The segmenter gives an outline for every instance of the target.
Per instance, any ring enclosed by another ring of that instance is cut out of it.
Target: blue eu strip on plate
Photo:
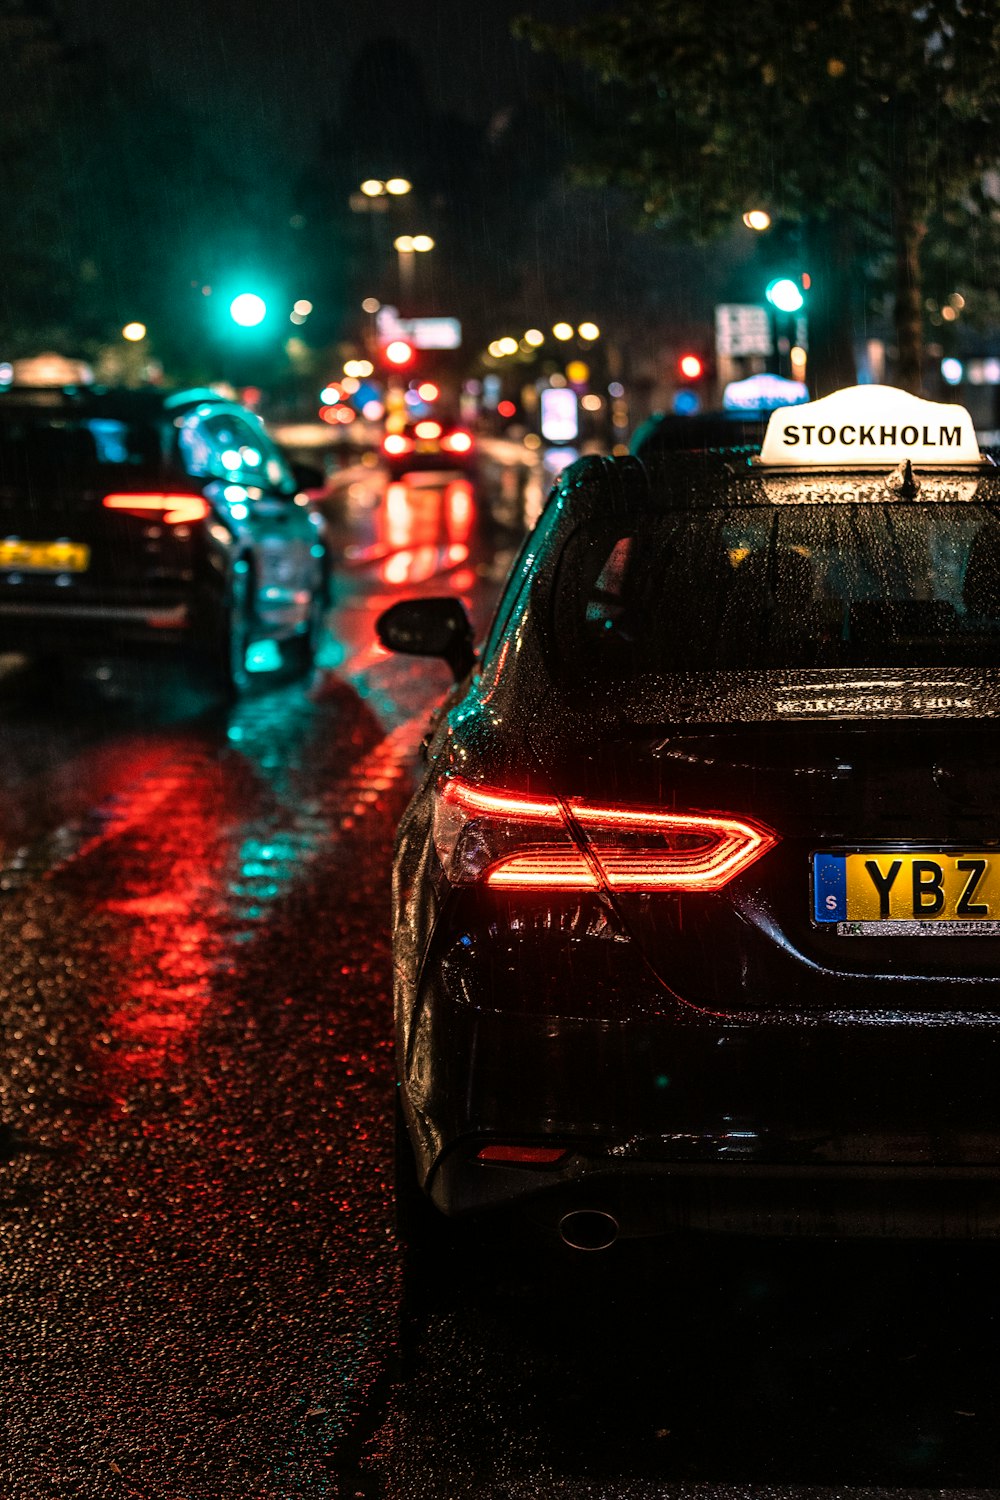
[[[846,878],[846,858],[841,855],[815,854],[813,858],[813,879],[815,919],[819,922],[843,921],[847,919]]]

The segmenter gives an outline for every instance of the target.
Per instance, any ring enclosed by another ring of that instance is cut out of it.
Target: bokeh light
[[[256,327],[266,318],[267,308],[264,299],[255,293],[245,292],[234,297],[230,304],[229,313],[234,322],[243,327]]]

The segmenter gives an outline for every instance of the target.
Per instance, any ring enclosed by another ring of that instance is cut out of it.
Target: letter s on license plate
[[[835,925],[842,935],[1000,935],[1000,851],[882,850],[835,854],[813,854],[813,901],[815,922]]]

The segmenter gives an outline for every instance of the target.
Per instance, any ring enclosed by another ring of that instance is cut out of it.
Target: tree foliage
[[[89,357],[117,338],[124,322],[137,319],[149,325],[153,350],[182,378],[195,374],[210,354],[209,307],[200,290],[222,271],[266,259],[260,236],[268,216],[241,172],[222,168],[211,135],[159,91],[146,67],[113,65],[102,46],[74,44],[64,23],[67,0],[0,0],[0,49],[5,59],[5,97],[0,113],[0,182],[3,191],[5,242],[0,294],[0,359],[51,350]]]
[[[518,29],[540,47],[555,49],[599,76],[605,85],[603,126],[586,147],[589,174],[631,189],[644,220],[702,240],[729,228],[747,208],[765,206],[776,220],[799,226],[816,288],[816,331],[842,349],[851,338],[850,318],[865,260],[891,271],[901,382],[920,388],[922,344],[922,278],[925,264],[945,258],[969,284],[996,284],[998,210],[988,187],[1000,159],[1000,7],[990,0],[829,0],[824,7],[803,7],[798,0],[769,0],[753,7],[739,0],[617,0],[617,4],[570,25],[543,25],[524,18]],[[970,258],[961,255],[967,229],[976,249]]]

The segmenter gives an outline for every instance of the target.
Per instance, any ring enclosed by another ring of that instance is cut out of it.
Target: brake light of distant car
[[[658,809],[602,805],[575,798],[541,797],[468,783],[457,777],[442,781],[435,797],[434,839],[438,854],[450,882],[460,884],[481,881],[491,888],[513,890],[591,890],[708,892],[721,890],[777,843],[777,834],[750,819],[728,815],[662,811]]]
[[[397,433],[389,433],[383,440],[382,447],[384,452],[391,456],[400,456],[411,452],[413,448],[412,440],[403,434]]]
[[[432,439],[441,437],[442,429],[439,422],[432,420],[422,420],[416,424],[414,429],[416,437],[420,439]]]
[[[441,446],[448,451],[456,453],[467,453],[472,449],[473,443],[472,435],[460,428],[442,437]]]
[[[190,524],[204,520],[210,513],[209,503],[201,495],[158,493],[113,493],[104,496],[102,504],[106,508],[149,519],[156,519],[170,525]]]

